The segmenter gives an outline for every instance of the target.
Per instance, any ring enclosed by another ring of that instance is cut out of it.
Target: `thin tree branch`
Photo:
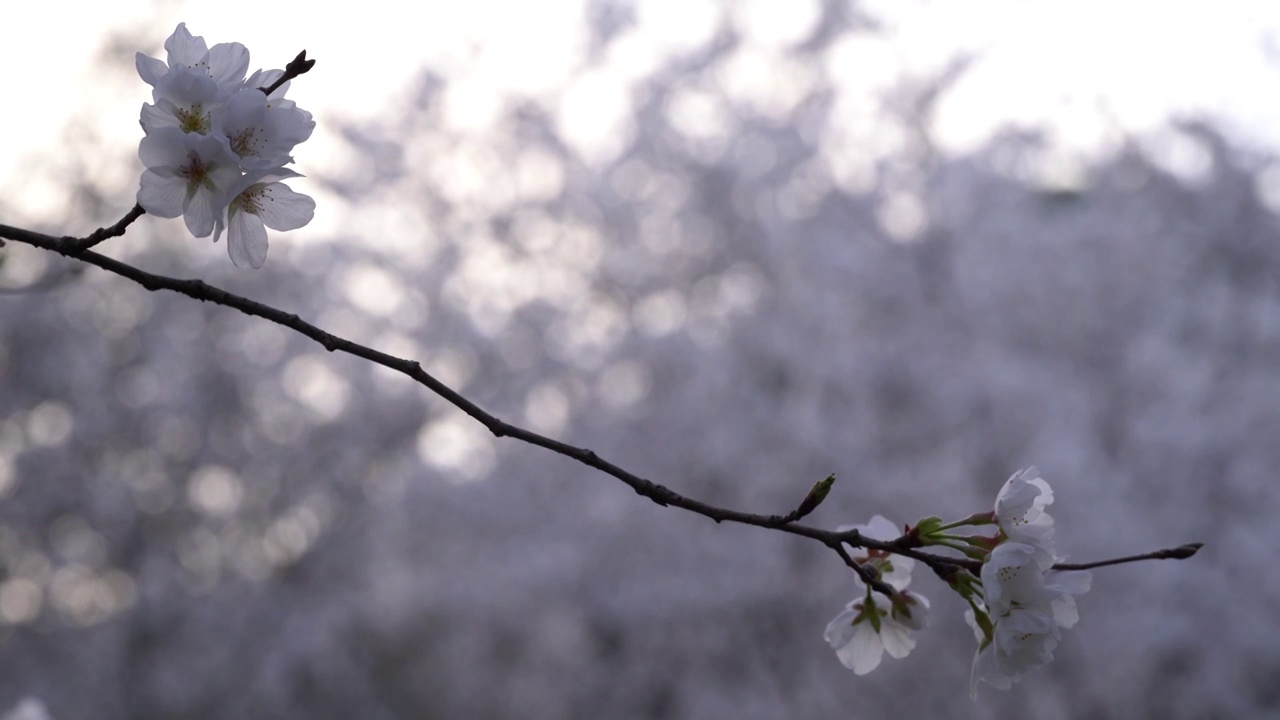
[[[112,226],[100,228],[81,239],[69,238],[63,238],[64,242],[69,244],[69,249],[77,253],[87,250],[108,239],[124,235],[129,225],[146,213],[140,204],[136,204],[122,219]]]
[[[841,558],[859,577],[863,582],[876,591],[888,597],[892,598],[896,593],[893,587],[884,582],[878,575],[869,570],[862,564],[854,560],[844,548],[843,543],[839,542],[831,542],[826,545],[836,552]]]
[[[1186,559],[1192,557],[1203,547],[1203,543],[1196,542],[1187,544],[1174,548],[1106,560],[1083,563],[1060,563],[1055,565],[1053,569],[1064,570],[1084,570],[1101,567],[1157,559]]]
[[[330,352],[341,351],[402,373],[432,391],[486,427],[496,438],[508,437],[552,451],[614,477],[660,506],[678,507],[720,523],[729,522],[765,528],[814,539],[833,549],[868,585],[885,594],[892,595],[893,589],[878,579],[846,552],[843,545],[895,553],[923,562],[944,578],[960,567],[977,572],[982,564],[974,559],[939,556],[916,549],[907,536],[887,541],[868,539],[854,530],[839,532],[799,524],[793,521],[799,510],[785,515],[763,515],[718,507],[693,499],[632,473],[604,459],[589,449],[577,447],[501,420],[422,369],[419,362],[390,355],[330,333],[290,313],[229,292],[196,279],[183,280],[155,274],[81,247],[82,242],[71,238],[58,238],[29,230],[0,224],[0,236],[88,263],[131,280],[150,291],[169,290],[198,300],[236,309],[249,316],[260,317],[311,338]],[[1086,569],[1150,559],[1189,558],[1202,546],[1199,542],[1171,549],[1090,563],[1059,564],[1053,567],[1062,570]],[[116,236],[143,212],[136,206],[118,224],[94,232],[83,240]]]

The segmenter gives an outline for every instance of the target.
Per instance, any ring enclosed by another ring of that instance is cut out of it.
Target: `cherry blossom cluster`
[[[978,574],[958,567],[942,575],[970,606],[965,616],[979,642],[971,670],[971,692],[975,697],[980,681],[1005,690],[1030,670],[1050,662],[1064,631],[1079,621],[1075,598],[1089,589],[1092,577],[1088,571],[1059,571],[1051,569],[1059,559],[1053,545],[1054,521],[1045,509],[1054,501],[1052,489],[1033,467],[1013,474],[998,493],[993,511],[981,513],[945,525],[939,517],[926,518],[901,534],[897,525],[877,515],[868,525],[841,527],[839,531],[857,530],[861,537],[882,542],[905,538],[907,547],[936,546],[951,548],[981,563]],[[906,590],[915,561],[886,551],[863,549],[852,559],[893,591],[886,598],[858,580],[856,598],[826,628],[825,637],[843,664],[861,676],[877,668],[885,651],[895,658],[905,657],[916,645],[911,631],[924,629],[929,603],[924,597]],[[958,535],[951,531],[961,527],[995,525],[998,530],[994,535]]]
[[[870,673],[879,666],[885,651],[898,660],[905,657],[916,647],[911,631],[923,629],[927,622],[929,603],[924,596],[904,590],[910,583],[915,560],[876,550],[866,550],[864,555],[852,557],[895,591],[891,598],[878,597],[867,584],[856,580],[857,596],[827,627],[823,636],[835,650],[840,661],[859,675]],[[840,526],[837,531],[857,530],[862,537],[878,540],[891,540],[898,536],[898,526],[883,517],[876,514],[867,525]]]
[[[287,81],[267,95],[264,91],[284,75],[283,70],[258,70],[246,79],[250,53],[241,43],[221,43],[209,48],[202,37],[192,35],[182,23],[166,41],[167,62],[138,52],[135,63],[142,79],[153,88],[153,103],[143,104],[140,121],[145,134],[138,151],[144,166],[137,202],[150,214],[170,219],[181,215],[194,237],[213,236],[215,243],[226,230],[230,257],[236,266],[258,268],[265,262],[268,246],[266,227],[281,231],[298,229],[312,220],[316,203],[308,196],[292,191],[281,181],[301,175],[289,168],[293,147],[309,138],[315,125],[311,115],[283,97],[290,85]]]

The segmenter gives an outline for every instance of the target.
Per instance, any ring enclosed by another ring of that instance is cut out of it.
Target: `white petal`
[[[1091,573],[1084,571],[1052,572],[1046,579],[1048,591],[1057,595],[1051,603],[1054,620],[1061,628],[1071,628],[1079,621],[1079,615],[1075,600],[1073,596],[1082,594],[1088,591],[1091,585]]]
[[[1051,601],[1051,608],[1054,620],[1059,627],[1066,629],[1073,627],[1079,620],[1079,616],[1077,607],[1074,598],[1070,596],[1065,596]]]
[[[1050,662],[1060,637],[1060,632],[1050,613],[1026,608],[1016,608],[996,620],[993,645],[995,650],[993,660],[1001,672],[1015,679],[1027,671]]]
[[[1041,549],[1024,543],[1004,542],[997,546],[988,556],[981,569],[984,599],[993,615],[1000,615],[1014,603],[1027,605],[1048,603],[1051,597],[1045,590],[1043,570],[1039,559],[1046,553]]]
[[[875,561],[882,573],[881,579],[895,589],[901,591],[910,585],[912,573],[915,563],[913,559],[897,555],[892,555],[886,558],[880,558]]]
[[[261,92],[250,89],[244,89],[232,95],[228,100],[224,108],[227,119],[225,123],[225,128],[229,133],[250,125],[261,124],[265,118],[268,102],[267,98]]]
[[[196,237],[207,237],[213,232],[215,217],[220,206],[220,197],[216,192],[208,188],[201,186],[188,196],[183,208],[183,215],[185,223],[191,233]]]
[[[149,85],[154,87],[160,79],[166,75],[169,69],[166,63],[156,58],[151,57],[138,51],[135,56],[135,65],[141,79]]]
[[[208,52],[208,74],[220,87],[229,90],[233,87],[237,87],[243,82],[249,63],[249,52],[243,44],[236,42],[215,44]]]
[[[162,128],[166,127],[180,130],[178,125],[179,121],[174,112],[168,112],[156,105],[144,104],[140,114],[140,123],[145,133],[149,135]]]
[[[856,625],[855,633],[850,642],[843,647],[837,650],[837,655],[843,664],[852,670],[858,675],[864,675],[870,673],[880,664],[883,653],[883,646],[878,635],[868,621]]]
[[[991,644],[976,653],[971,673],[971,696],[976,699],[977,688],[979,679],[998,689],[1006,690],[1012,687],[1013,683],[1017,678],[1006,673],[997,665],[995,647]]]
[[[834,649],[838,649],[848,644],[854,633],[854,621],[859,613],[850,605],[830,622],[824,632],[824,639]]]
[[[219,184],[219,190],[227,191],[233,182],[241,176],[238,167],[238,158],[231,149],[227,138],[219,133],[208,135],[197,135],[193,133],[186,136],[187,148],[195,151],[209,166],[208,173],[213,176],[211,180]]]
[[[985,638],[985,634],[976,619],[975,611],[970,607],[965,613],[964,618],[971,628],[975,636],[975,638],[979,643],[983,642]]]
[[[1088,592],[1091,586],[1092,574],[1088,571],[1056,571],[1046,576],[1047,583],[1063,592],[1073,595],[1080,595]]]
[[[257,70],[246,79],[244,87],[248,88],[252,88],[256,89],[268,86],[283,75],[283,70],[277,69],[268,70],[262,69]]]
[[[148,168],[155,168],[165,166],[175,166],[184,162],[187,156],[188,148],[183,132],[175,127],[157,128],[143,137],[139,146],[139,156],[144,166]]]
[[[906,657],[915,646],[916,642],[907,627],[887,618],[882,620],[880,638],[884,648],[893,658],[900,659]]]
[[[238,267],[260,268],[264,264],[268,249],[268,240],[265,228],[258,216],[245,212],[233,212],[228,220],[228,250],[233,263]]]
[[[902,534],[896,524],[880,515],[875,515],[866,526],[859,528],[860,533],[866,537],[878,540],[892,540],[897,538]]]
[[[294,106],[290,107],[282,107],[284,102],[272,102],[273,106],[270,113],[268,129],[273,138],[285,147],[286,153],[296,145],[307,140],[311,136],[316,124],[311,114]]]
[[[165,177],[153,170],[149,169],[142,173],[137,201],[150,215],[165,218],[175,218],[182,214],[185,195],[185,183],[181,178]]]
[[[207,45],[202,37],[192,35],[187,29],[184,23],[179,23],[173,34],[165,41],[164,46],[168,53],[168,60],[170,68],[180,64],[190,67],[202,61],[207,52]]]
[[[308,196],[293,191],[282,183],[277,182],[267,185],[263,190],[259,214],[265,224],[272,229],[283,231],[293,230],[304,226],[312,220],[316,206],[314,200]]]
[[[979,657],[983,651],[981,648],[975,655],[971,663],[970,686],[970,690],[971,700],[977,701],[977,692],[980,679],[979,668]]]
[[[244,87],[248,88],[259,89],[270,86],[284,74],[283,70],[278,69],[266,70],[261,69],[256,71],[244,82]],[[269,95],[268,98],[274,102],[283,98],[291,84],[291,81],[287,81]]]

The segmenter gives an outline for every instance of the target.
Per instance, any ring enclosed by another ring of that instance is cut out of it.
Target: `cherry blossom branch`
[[[259,317],[309,337],[330,352],[341,351],[409,376],[486,427],[497,438],[509,437],[562,455],[620,480],[638,493],[659,505],[677,507],[721,523],[729,522],[776,530],[816,540],[834,550],[866,584],[889,596],[895,591],[850,556],[843,546],[860,547],[892,553],[922,561],[944,579],[961,568],[976,572],[982,565],[975,559],[947,557],[921,551],[908,535],[888,541],[863,537],[857,530],[833,531],[800,524],[795,521],[810,513],[825,496],[834,477],[818,482],[796,509],[784,515],[764,515],[718,507],[683,495],[622,468],[586,448],[577,447],[501,420],[430,374],[417,361],[396,357],[332,334],[292,314],[208,284],[198,279],[179,279],[150,273],[134,266],[89,250],[94,244],[119,235],[144,212],[137,205],[116,224],[95,231],[84,238],[57,237],[0,223],[0,237],[41,248],[100,268],[134,281],[149,291],[169,290],[201,301],[230,307],[247,315]],[[1084,569],[1151,559],[1189,559],[1201,546],[1200,542],[1165,550],[1090,563],[1054,565],[1055,569]]]
[[[81,238],[55,236],[0,224],[0,247],[6,237],[124,276],[152,292],[165,290],[227,307],[293,330],[332,352],[344,352],[405,375],[458,408],[498,438],[510,437],[561,455],[615,478],[658,505],[678,507],[715,521],[749,525],[814,539],[834,551],[859,578],[858,595],[827,626],[823,636],[844,665],[860,676],[876,669],[884,653],[902,658],[916,645],[910,634],[927,625],[929,601],[907,589],[914,564],[893,554],[924,563],[969,605],[967,619],[979,638],[970,693],[981,680],[1006,689],[1028,669],[1048,662],[1062,630],[1076,623],[1075,597],[1089,590],[1089,569],[1153,559],[1186,559],[1196,554],[1202,543],[1089,563],[1058,563],[1052,569],[1082,571],[1049,575],[1046,567],[1053,559],[1053,519],[1044,509],[1053,501],[1052,489],[1033,466],[1013,474],[996,496],[993,510],[948,522],[934,515],[902,527],[877,514],[869,523],[829,530],[799,524],[827,498],[836,476],[816,481],[795,508],[784,514],[756,514],[710,505],[630,472],[592,452],[502,420],[424,370],[419,362],[391,355],[331,333],[293,314],[196,280],[157,275],[91,250],[101,242],[121,235],[147,211],[163,217],[182,217],[194,236],[201,237],[229,228],[227,246],[233,264],[258,268],[266,261],[266,227],[290,231],[311,222],[316,202],[280,182],[296,176],[289,150],[310,136],[316,122],[292,103],[277,102],[271,124],[262,119],[274,93],[315,66],[303,50],[281,71],[260,72],[243,81],[249,51],[238,43],[221,45],[226,51],[218,55],[180,23],[165,44],[172,64],[138,53],[138,75],[152,87],[156,105],[144,105],[140,118],[145,135],[138,148],[145,169],[136,205],[118,222]],[[197,66],[176,60],[197,54],[209,77],[190,72]],[[193,94],[174,89],[193,80],[202,88]],[[994,526],[977,534],[957,534],[956,528]],[[270,217],[261,217],[264,199],[272,203]],[[956,553],[959,557],[935,554],[926,550]],[[276,72],[281,76],[262,86]]]
[[[111,226],[100,228],[87,236],[79,239],[67,237],[62,240],[70,244],[70,249],[78,252],[90,249],[108,239],[123,235],[129,225],[146,213],[140,204],[136,204],[119,222]],[[315,59],[306,59],[306,52],[304,49],[287,65],[282,74],[276,81],[259,89],[265,95],[269,95],[287,82],[311,70],[315,64]]]

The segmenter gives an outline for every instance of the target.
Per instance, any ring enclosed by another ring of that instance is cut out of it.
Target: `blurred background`
[[[0,45],[10,110],[0,120],[0,222],[77,236],[123,216],[137,191],[138,110],[150,92],[133,71],[135,51],[156,55],[178,21],[210,42],[244,42],[256,67],[281,67],[303,47],[319,62],[289,93],[318,120],[313,140],[297,148],[298,189],[318,199],[315,222],[298,232],[275,234],[262,271],[233,269],[223,246],[192,238],[179,221],[144,217],[101,251],[157,273],[201,278],[424,366],[500,417],[591,449],[680,493],[741,510],[783,513],[828,472],[840,479],[811,522],[830,528],[883,514],[898,523],[984,511],[1011,472],[1035,463],[1056,489],[1059,551],[1082,561],[1204,540],[1197,559],[1100,569],[1055,662],[1006,692],[966,693],[974,643],[958,601],[923,569],[912,587],[934,600],[933,621],[912,655],[855,678],[821,639],[824,627],[852,597],[852,574],[814,542],[659,508],[610,478],[526,445],[501,440],[411,382],[237,312],[160,292],[13,242],[0,250],[0,717],[633,718],[1262,718],[1280,715],[1280,540],[1275,468],[1280,462],[1280,11],[1269,3],[651,1],[361,3],[357,13],[302,9],[296,4],[134,2],[30,5],[4,11],[16,41]]]

